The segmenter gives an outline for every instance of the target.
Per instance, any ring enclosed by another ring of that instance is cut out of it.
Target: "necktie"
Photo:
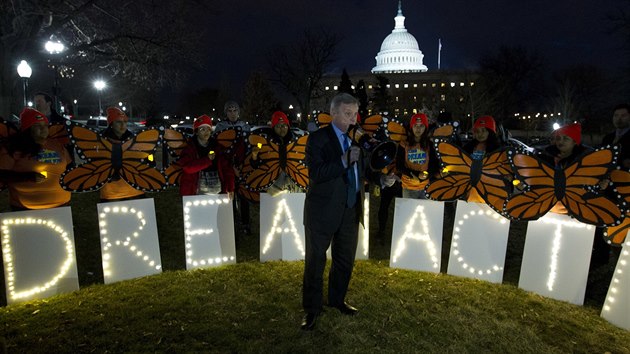
[[[347,169],[348,186],[347,195],[347,207],[352,208],[356,203],[357,195],[356,180],[356,176],[354,166],[354,164],[350,164]],[[348,151],[349,147],[350,147],[348,135],[344,135],[344,142],[343,146],[344,148],[344,152]]]

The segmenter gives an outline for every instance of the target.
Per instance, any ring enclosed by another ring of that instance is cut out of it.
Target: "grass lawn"
[[[630,353],[630,332],[617,328],[598,316],[613,265],[594,271],[589,284],[585,306],[576,306],[528,293],[517,288],[526,223],[513,223],[510,234],[503,285],[438,274],[389,269],[389,240],[379,241],[372,232],[370,260],[357,262],[347,301],[361,309],[359,315],[348,318],[329,308],[312,334],[299,331],[303,262],[279,262],[259,263],[258,222],[251,222],[253,236],[237,235],[237,265],[185,272],[181,202],[176,190],[171,190],[149,196],[155,198],[163,274],[103,286],[96,208],[98,194],[73,194],[73,213],[80,291],[51,298],[0,308],[0,337],[9,352],[228,352],[385,352],[400,353],[423,352],[521,352],[540,353],[593,352]],[[443,273],[446,268],[451,230],[446,226],[443,248]],[[371,229],[376,230],[378,200],[371,202]],[[7,210],[5,191],[0,196],[0,210]],[[258,221],[258,206],[252,206],[252,220]]]

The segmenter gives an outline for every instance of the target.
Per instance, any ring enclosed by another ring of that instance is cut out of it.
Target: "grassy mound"
[[[556,301],[523,291],[511,285],[498,285],[446,275],[390,269],[382,261],[358,261],[347,300],[361,310],[355,317],[344,316],[334,309],[327,309],[314,332],[306,333],[298,329],[301,318],[301,287],[303,262],[241,263],[214,269],[191,271],[170,271],[159,275],[108,285],[93,285],[73,293],[0,309],[0,336],[5,339],[8,352],[188,352],[192,351],[215,352],[386,352],[399,353],[422,352],[527,352],[535,353],[594,352],[630,353],[630,333],[606,322],[595,309]]]

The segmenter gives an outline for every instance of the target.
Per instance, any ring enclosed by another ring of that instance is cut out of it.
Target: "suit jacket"
[[[344,168],[341,158],[343,151],[331,124],[310,134],[307,142],[306,153],[306,164],[309,169],[309,188],[306,195],[304,211],[304,225],[308,228],[328,233],[332,233],[336,231],[341,223],[346,205],[348,184],[346,167]],[[359,177],[360,196],[358,199],[356,208],[358,215],[358,220],[362,222],[363,210],[364,180],[367,170],[367,159],[361,156],[358,167]]]

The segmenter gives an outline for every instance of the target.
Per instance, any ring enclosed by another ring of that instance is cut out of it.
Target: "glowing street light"
[[[21,60],[20,64],[17,67],[17,69],[18,75],[22,78],[23,82],[23,102],[24,106],[27,106],[27,99],[28,79],[31,77],[32,73],[32,69],[29,65],[25,60]]]
[[[94,82],[94,86],[97,90],[98,91],[99,109],[99,116],[102,116],[103,110],[102,112],[101,99],[101,92],[106,86],[106,85],[105,81],[101,80],[98,80]]]
[[[560,124],[556,122],[557,123],[553,123],[553,130],[556,130],[560,128]]]
[[[60,92],[59,85],[59,67],[58,63],[51,65],[54,71],[54,75],[53,92],[55,109],[59,108],[58,107],[58,97]],[[48,40],[45,44],[45,48],[51,55],[55,55],[60,53],[65,50],[65,45],[59,41]]]

